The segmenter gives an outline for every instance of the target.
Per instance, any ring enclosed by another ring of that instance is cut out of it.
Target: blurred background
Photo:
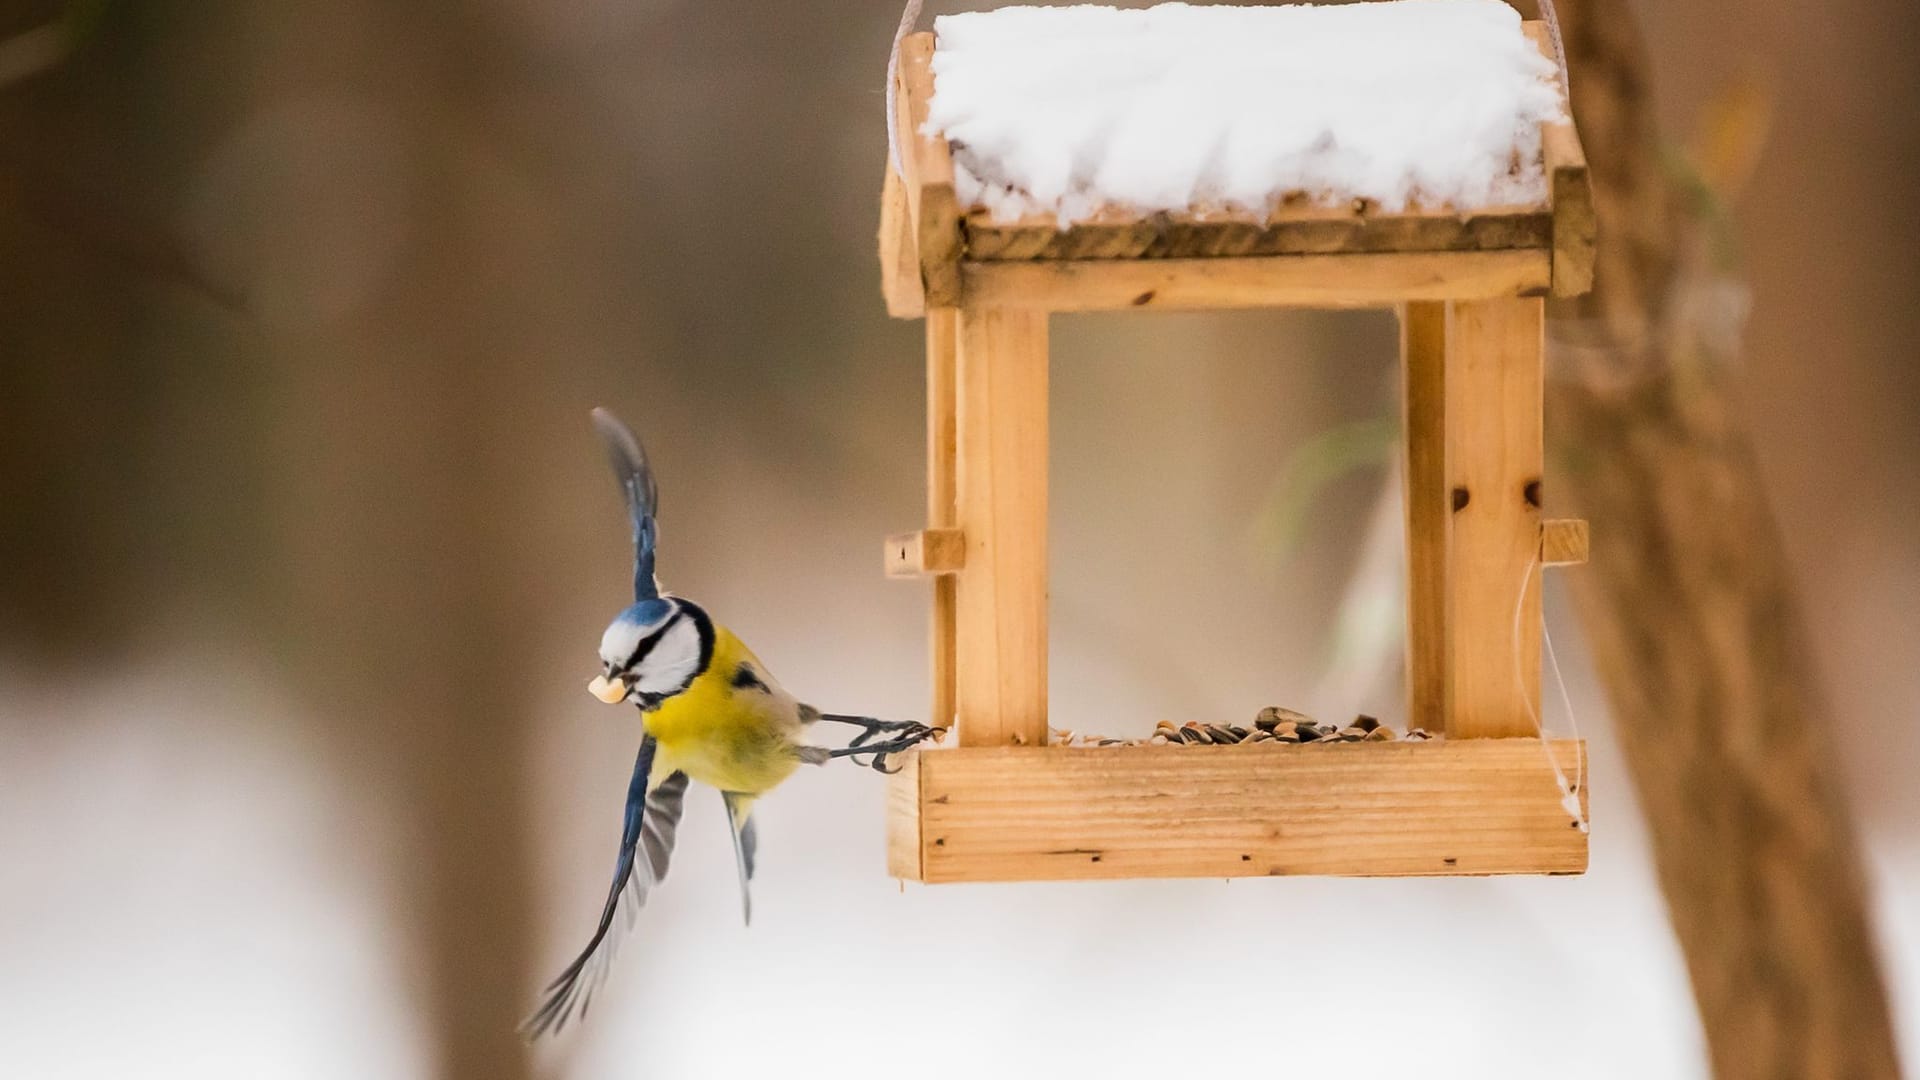
[[[1575,715],[1549,690],[1548,725],[1592,739],[1592,872],[1577,879],[1184,882],[902,888],[884,875],[882,781],[850,767],[805,772],[763,804],[756,925],[741,930],[719,800],[694,796],[671,881],[654,896],[586,1026],[528,1052],[512,1028],[590,930],[612,865],[635,722],[581,693],[604,621],[624,603],[628,537],[586,410],[609,404],[645,434],[664,488],[662,576],[729,622],[801,697],[838,709],[916,718],[926,704],[926,589],[881,578],[879,538],[924,522],[921,327],[884,317],[873,245],[884,150],[881,79],[898,9],[890,0],[504,0],[274,4],[0,3],[0,1076],[28,1078],[659,1077],[1243,1074],[1292,1067],[1338,1076],[1704,1076],[1704,1043],[1613,727],[1564,593],[1550,582],[1546,604]],[[1804,602],[1835,754],[1857,820],[1896,1022],[1909,1061],[1920,1051],[1920,483],[1920,322],[1911,163],[1920,159],[1920,10],[1907,3],[1640,2],[1662,124],[1684,133],[1730,84],[1764,86],[1774,131],[1731,224],[1745,323],[1746,412]],[[1396,330],[1389,312],[1057,317],[1053,354],[1053,713],[1058,726],[1134,736],[1161,718],[1241,721],[1266,704],[1399,718],[1398,654],[1370,653],[1349,596],[1392,479],[1369,458],[1295,498],[1330,434],[1394,415]],[[1297,543],[1275,534],[1275,508],[1302,518]]]

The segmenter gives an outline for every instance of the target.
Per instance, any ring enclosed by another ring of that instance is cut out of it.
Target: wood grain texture
[[[1548,204],[1551,210],[1551,239],[1553,262],[1551,295],[1563,298],[1581,295],[1592,289],[1595,257],[1596,227],[1593,198],[1584,151],[1571,116],[1564,121],[1542,125],[1542,158],[1548,184]],[[1527,21],[1523,27],[1537,49],[1552,61],[1555,55],[1548,27],[1542,21]]]
[[[888,535],[883,546],[884,567],[887,576],[897,578],[916,578],[933,575],[954,574],[965,565],[965,537],[959,529],[946,528],[918,530]]]
[[[888,825],[886,843],[888,874],[895,878],[905,880],[921,880],[924,873],[920,857],[920,844],[918,824],[921,798],[918,753],[910,753],[896,758],[898,771],[889,776],[887,790]]]
[[[1053,215],[1033,215],[1014,221],[996,221],[984,210],[974,208],[965,215],[966,257],[977,261],[1107,259],[1147,259],[1353,253],[1475,251],[1551,247],[1553,232],[1552,213],[1548,205],[1492,207],[1465,214],[1443,208],[1387,213],[1366,202],[1331,207],[1296,201],[1280,203],[1269,215],[1230,210],[1199,210],[1143,215],[1108,209],[1062,230]]]
[[[1047,659],[1048,321],[1045,311],[966,308],[959,315],[957,442],[957,520],[967,539],[965,568],[956,577],[956,705],[958,742],[963,746],[1044,745],[1047,735]]]
[[[1596,253],[1596,220],[1584,154],[1572,124],[1547,125],[1543,132],[1551,202],[1553,207],[1553,278],[1551,295],[1562,298],[1583,295],[1592,288]]]
[[[1543,303],[1537,299],[1509,299],[1448,305],[1445,352],[1445,467],[1451,510],[1447,554],[1447,699],[1445,731],[1454,738],[1515,737],[1535,734],[1540,709],[1539,665],[1541,616],[1538,567],[1542,465]]]
[[[1550,519],[1542,522],[1540,537],[1540,561],[1543,566],[1564,566],[1584,564],[1588,559],[1589,530],[1587,521],[1576,519]]]
[[[1543,294],[1550,284],[1550,257],[1546,251],[1518,250],[1486,252],[1302,255],[1245,258],[1004,262],[962,262],[962,290],[969,305],[1034,308],[1055,311],[1193,310],[1285,306],[1344,307],[1389,306],[1408,300],[1478,299]]]
[[[878,243],[882,293],[889,315],[896,318],[916,318],[925,314],[924,295],[905,184],[888,164],[883,182]]]
[[[1408,726],[1443,731],[1446,713],[1446,556],[1450,509],[1445,469],[1445,367],[1446,305],[1438,302],[1411,302],[1400,308],[1403,430],[1403,500],[1408,579],[1406,669]]]
[[[1044,748],[938,749],[912,754],[913,766],[890,781],[889,868],[898,876],[933,882],[1302,875],[1391,876],[1529,873],[1576,874],[1586,870],[1588,841],[1563,810],[1546,749],[1571,764],[1583,750],[1576,742],[1517,739],[1290,746]]]
[[[957,525],[956,488],[957,358],[958,310],[951,308],[935,308],[927,313],[925,331],[927,398],[927,522],[931,528],[950,529]],[[956,580],[949,574],[934,578],[930,622],[930,723],[936,726],[952,727],[955,713]]]
[[[959,300],[957,265],[964,245],[950,149],[944,138],[923,134],[934,84],[931,66],[935,35],[924,32],[911,35],[901,42],[898,69],[899,145],[904,148],[903,158],[912,161],[908,167],[909,199],[926,302],[929,306],[955,306]]]

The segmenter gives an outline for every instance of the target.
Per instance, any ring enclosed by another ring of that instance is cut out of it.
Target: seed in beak
[[[618,704],[626,698],[628,689],[624,681],[617,678],[611,679],[604,675],[594,677],[588,685],[589,692],[600,701],[607,704]]]

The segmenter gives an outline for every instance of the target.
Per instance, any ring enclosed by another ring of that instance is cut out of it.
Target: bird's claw
[[[861,732],[845,747],[829,751],[828,757],[847,757],[855,763],[887,775],[898,773],[899,767],[887,768],[891,756],[908,750],[929,739],[937,739],[945,734],[946,729],[911,721],[886,722],[869,721]],[[870,741],[882,734],[889,734],[894,737],[878,742]],[[871,759],[863,762],[859,759],[864,756]]]

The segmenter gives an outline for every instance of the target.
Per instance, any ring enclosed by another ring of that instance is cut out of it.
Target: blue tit
[[[884,771],[886,757],[938,733],[925,725],[819,712],[787,692],[742,641],[694,602],[661,592],[655,575],[658,493],[642,444],[627,426],[605,409],[594,409],[591,419],[606,445],[628,509],[634,542],[634,602],[617,614],[600,639],[601,672],[587,689],[605,704],[634,703],[642,716],[641,741],[626,800],[621,838],[612,883],[597,926],[585,950],[547,987],[544,1002],[522,1028],[531,1038],[563,1028],[577,1005],[583,1017],[595,990],[604,979],[617,941],[615,922],[630,925],[652,886],[664,879],[690,782],[697,781],[719,791],[731,826],[744,918],[751,920],[750,882],[757,843],[753,813],[754,802],[805,764],[822,764],[833,758],[872,755],[869,765]],[[862,730],[847,747],[830,749],[805,742],[811,725],[824,720],[856,726]]]

